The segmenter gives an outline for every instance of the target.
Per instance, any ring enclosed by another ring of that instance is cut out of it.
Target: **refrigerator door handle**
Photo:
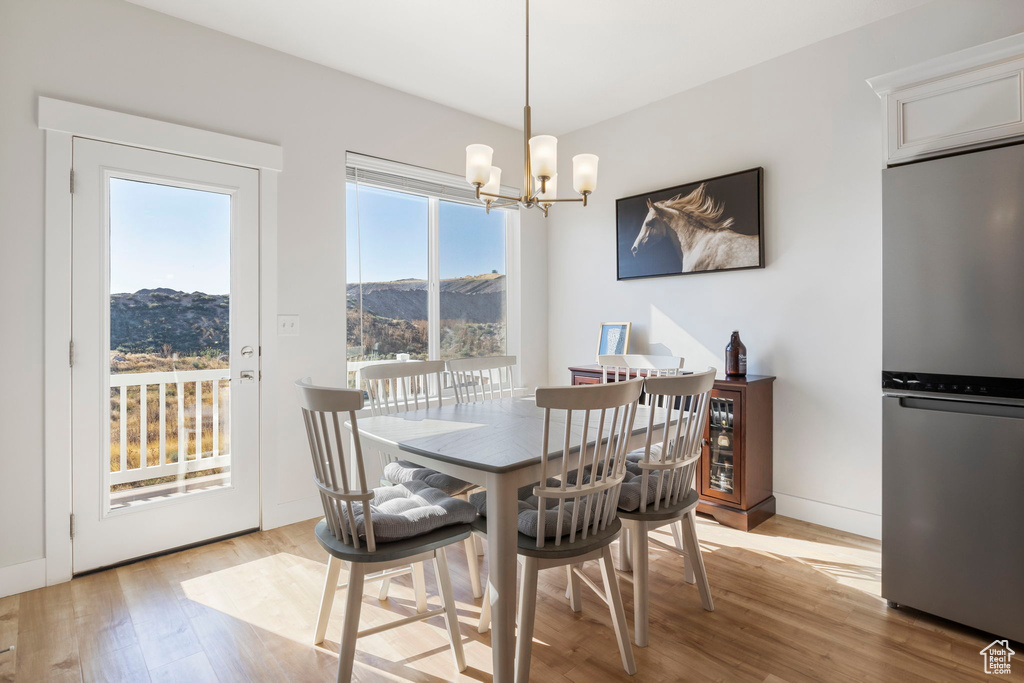
[[[899,405],[903,408],[974,415],[1020,419],[1024,419],[1024,407],[1012,405],[1006,405],[991,403],[979,403],[963,401],[955,401],[914,397],[899,397]]]
[[[932,391],[922,391],[888,388],[883,386],[883,396],[890,398],[918,398],[932,400],[938,400],[950,402],[963,402],[977,404],[992,404],[1008,406],[1017,406],[1024,407],[1024,398],[1019,398],[970,394],[962,394],[944,393]]]

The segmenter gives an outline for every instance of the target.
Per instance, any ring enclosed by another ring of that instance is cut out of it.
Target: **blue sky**
[[[360,281],[360,264],[363,283],[427,277],[427,244],[428,201],[423,197],[365,186],[357,186],[348,182],[346,203],[347,261],[347,280],[351,283]],[[440,277],[444,279],[489,273],[494,270],[505,274],[505,248],[504,219],[499,211],[488,215],[483,208],[454,202],[441,201],[439,211],[440,247]]]
[[[200,291],[212,294],[228,294],[230,286],[230,196],[216,193],[113,178],[110,184],[110,292],[133,292],[145,288],[165,287],[188,292]],[[427,238],[428,202],[424,197],[363,186],[358,189],[347,183],[347,214],[346,218],[348,282],[358,282],[361,264],[362,281],[369,282],[427,277]],[[439,211],[440,231],[440,275],[443,279],[505,271],[504,219],[500,211],[488,214],[480,207],[442,200]]]
[[[132,292],[145,288],[166,287],[188,292],[199,291],[211,294],[227,294],[230,288],[230,195],[113,178],[110,182],[110,289],[111,293]]]

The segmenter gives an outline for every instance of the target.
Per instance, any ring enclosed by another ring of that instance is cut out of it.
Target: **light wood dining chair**
[[[496,356],[492,357],[455,359],[447,361],[447,369],[454,388],[457,402],[467,403],[513,396],[515,391],[514,370],[517,360],[515,356]]]
[[[520,489],[518,557],[522,566],[519,599],[515,681],[523,683],[529,680],[539,570],[565,567],[570,583],[576,587],[570,605],[575,612],[582,609],[579,592],[584,583],[608,605],[624,669],[630,676],[636,672],[622,601],[609,547],[619,534],[618,505],[620,487],[626,475],[626,456],[642,385],[642,379],[605,385],[538,388],[536,394],[536,405],[545,409],[541,461],[541,483]],[[599,561],[603,579],[603,590],[582,571],[585,561]],[[488,589],[480,622],[481,633],[488,629],[490,616],[490,597]],[[471,500],[478,510],[486,510],[486,492],[471,495]],[[486,536],[487,517],[478,517],[473,528]]]
[[[602,355],[597,358],[602,369],[602,382],[615,381],[620,370],[628,376],[631,370],[636,377],[672,376],[680,375],[683,369],[684,361],[683,357],[665,355],[622,354],[618,355]]]
[[[323,593],[315,629],[314,644],[323,642],[336,590],[347,588],[345,613],[339,648],[338,681],[351,681],[357,638],[436,616],[443,616],[457,670],[464,671],[466,665],[445,551],[446,547],[469,538],[472,528],[468,523],[476,517],[475,508],[468,502],[451,497],[418,481],[370,489],[367,484],[356,414],[365,404],[360,390],[314,386],[308,377],[295,382],[312,458],[315,484],[319,490],[325,516],[315,527],[316,539],[329,556]],[[409,566],[423,568],[425,562],[432,562],[442,608],[433,610],[420,610],[417,614],[359,631],[359,625],[364,583],[412,571]],[[348,568],[348,583],[338,586],[338,581],[343,564]],[[351,423],[351,441],[343,437],[343,421]]]
[[[710,368],[705,372],[673,377],[653,377],[645,379],[644,393],[658,399],[650,410],[644,447],[627,455],[627,477],[621,488],[618,506],[623,529],[628,529],[631,544],[632,580],[634,587],[634,639],[637,646],[648,646],[649,598],[648,554],[650,543],[685,557],[686,583],[697,583],[704,610],[713,611],[714,606],[696,533],[695,519],[699,496],[694,487],[695,475],[701,456],[712,388],[717,370]],[[683,548],[673,547],[647,535],[651,530],[678,523],[682,526]],[[654,441],[655,421],[658,414],[665,418],[658,443]]]
[[[677,376],[683,373],[684,357],[667,355],[620,354],[618,355],[600,355],[598,359],[602,369],[602,382],[616,381],[621,371],[628,379],[631,374],[638,378],[669,376]],[[624,528],[619,545],[619,563],[622,570],[630,569],[630,529]],[[683,550],[682,524],[672,524],[670,529],[678,550]],[[645,393],[640,400],[645,405],[650,406],[653,398]]]
[[[516,356],[495,356],[491,357],[455,359],[447,361],[447,369],[458,403],[471,403],[515,396],[514,368],[517,363]],[[475,554],[479,557],[484,555],[484,548],[479,535],[473,535]],[[478,598],[483,594],[476,593],[479,589],[478,580],[473,578],[475,569],[471,568],[470,577],[474,587],[474,596]],[[472,561],[472,556],[467,545],[467,557]],[[480,571],[476,568],[476,576]]]
[[[371,412],[374,416],[441,406],[444,395],[445,361],[402,361],[398,362],[375,364],[362,369],[363,388],[369,400]],[[378,454],[381,463],[383,484],[399,484],[411,481],[421,481],[451,496],[461,496],[473,489],[475,485],[407,461],[400,460],[384,452]],[[475,598],[482,598],[483,592],[480,583],[476,541],[471,537],[465,542],[472,590]],[[415,570],[413,576],[419,610],[425,609],[426,597],[422,570]],[[390,579],[386,579],[380,584],[379,599],[386,600],[390,586]]]
[[[375,364],[362,369],[363,388],[369,401],[371,413],[375,416],[441,406],[444,395],[445,361],[405,361],[401,362]],[[406,461],[401,461],[382,451],[379,455],[384,479],[391,483],[401,483],[415,479],[422,480],[449,495],[459,495],[471,489],[473,485],[458,479]]]

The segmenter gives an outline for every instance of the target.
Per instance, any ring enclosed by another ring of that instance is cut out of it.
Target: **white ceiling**
[[[558,134],[584,127],[799,48],[928,2],[924,0],[534,0],[531,7],[531,100],[535,132]],[[524,0],[128,0],[134,3],[490,119],[521,129],[523,98]]]

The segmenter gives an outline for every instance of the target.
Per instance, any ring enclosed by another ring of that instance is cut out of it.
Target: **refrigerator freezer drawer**
[[[883,528],[882,591],[884,598],[1016,641],[1024,641],[1024,509],[1024,408],[926,399],[887,397],[883,399]]]

